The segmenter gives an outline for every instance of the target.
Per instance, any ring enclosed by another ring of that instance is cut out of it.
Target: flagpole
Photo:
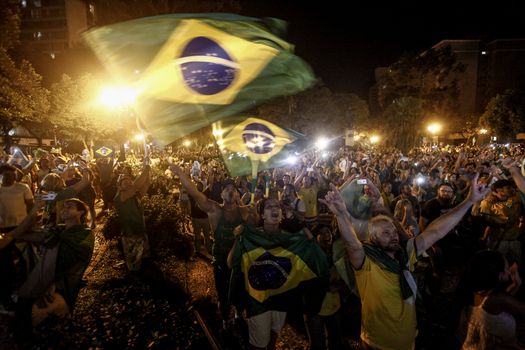
[[[255,190],[257,182],[257,177],[259,164],[259,160],[255,160],[253,159],[251,160],[252,168],[252,179],[251,198],[251,203],[254,204],[255,200]]]
[[[138,129],[141,133],[143,136],[143,142],[144,154],[144,158],[147,158],[149,154],[149,151],[147,143],[146,136],[144,129],[142,127],[139,117],[137,113],[135,113],[135,117],[136,125]]]

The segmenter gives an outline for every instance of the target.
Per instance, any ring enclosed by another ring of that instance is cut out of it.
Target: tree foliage
[[[431,49],[417,55],[405,54],[395,63],[386,72],[379,80],[379,103],[384,110],[394,101],[402,97],[412,97],[423,101],[423,108],[430,112],[450,115],[457,110],[457,100],[459,91],[455,74],[464,71],[464,66],[457,62],[454,54],[451,48],[449,46],[439,49]]]
[[[279,125],[285,127],[301,132],[307,135],[317,135],[320,131],[333,136],[339,136],[343,134],[345,128],[366,128],[369,124],[369,111],[367,103],[356,95],[345,93],[334,94],[326,87],[322,83],[318,83],[317,85],[305,91],[293,96],[280,98],[273,100],[262,105],[257,108],[257,113],[259,117],[266,119]]]
[[[17,66],[4,49],[0,49],[0,118],[3,128],[9,128],[15,125],[22,124],[27,121],[41,121],[49,108],[48,95],[49,93],[41,84],[42,77],[36,73],[29,62],[23,61]]]
[[[101,82],[95,79],[91,75],[87,74],[76,79],[63,75],[61,80],[57,83],[53,84],[51,88],[51,99],[52,111],[49,116],[49,120],[57,129],[59,137],[71,140],[79,140],[88,145],[95,139],[115,137],[116,133],[124,128],[122,116],[123,118],[124,111],[110,110],[100,105],[97,98],[101,88]]]
[[[503,93],[497,95],[490,100],[484,112],[480,118],[480,125],[491,130],[497,135],[499,140],[506,141],[511,141],[515,139],[517,133],[525,131],[525,92],[516,90],[507,90]]]
[[[425,101],[412,97],[402,97],[393,101],[383,113],[384,123],[382,132],[386,137],[387,145],[396,147],[404,152],[406,152],[414,146],[419,138],[423,129],[424,113],[423,105]]]
[[[457,119],[459,89],[457,85],[456,74],[464,71],[464,66],[458,62],[451,48],[447,46],[439,49],[431,49],[417,55],[405,54],[378,79],[378,97],[380,105],[383,110],[380,118],[386,128],[385,132],[391,144],[401,149],[406,150],[416,145],[422,130],[424,121],[431,115],[438,115],[442,118],[446,117],[450,122]]]

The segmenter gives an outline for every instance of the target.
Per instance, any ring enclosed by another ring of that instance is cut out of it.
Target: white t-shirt
[[[26,184],[20,183],[15,183],[14,185],[6,187],[4,186],[0,186],[0,227],[12,227],[17,226],[20,224],[27,214],[26,200],[30,200],[33,199],[33,195],[30,189]]]

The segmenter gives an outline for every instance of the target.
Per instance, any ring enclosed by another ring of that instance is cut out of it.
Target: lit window
[[[488,53],[485,51],[481,51],[481,55],[485,55]]]

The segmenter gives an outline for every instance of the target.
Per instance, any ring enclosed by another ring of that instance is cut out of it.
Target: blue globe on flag
[[[256,263],[249,267],[248,278],[250,284],[254,289],[259,290],[277,289],[284,285],[288,279],[288,277],[292,270],[292,263],[290,259],[286,257],[281,257],[275,256],[267,252],[266,252],[256,259]]]
[[[275,146],[275,135],[269,127],[263,124],[257,123],[253,123],[246,125],[243,131],[242,136],[244,143],[248,149],[252,152],[256,154],[266,154],[272,152]]]
[[[238,70],[238,65],[218,43],[208,38],[200,36],[189,41],[182,53],[180,59],[182,62],[180,65],[184,79],[185,84],[191,89],[197,93],[204,95],[213,95],[221,92],[229,87],[235,79]]]

